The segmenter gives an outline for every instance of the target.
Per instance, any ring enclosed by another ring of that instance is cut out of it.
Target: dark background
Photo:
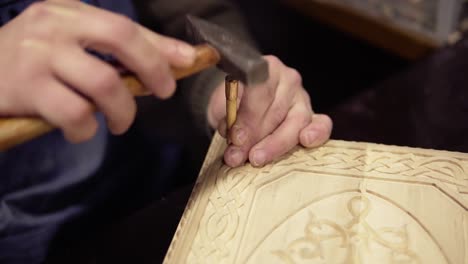
[[[263,54],[272,54],[278,57],[287,65],[298,70],[302,74],[304,88],[309,92],[315,112],[333,115],[340,106],[367,91],[375,90],[375,86],[403,71],[416,62],[406,60],[349,34],[328,26],[298,12],[279,1],[265,1],[232,0],[244,16],[247,26],[258,47]],[[190,115],[181,108],[177,97],[167,101],[160,101],[152,97],[140,99],[139,114],[135,124],[125,140],[136,146],[126,152],[144,151],[143,159],[138,161],[146,166],[141,173],[164,181],[155,183],[159,186],[172,186],[163,190],[154,190],[158,193],[192,183],[197,175],[211,140],[205,131],[197,131]],[[160,164],[148,160],[144,161],[145,157],[158,156],[152,150],[161,149],[160,138],[183,147],[176,150],[181,156],[173,177],[160,177]],[[334,131],[333,138],[351,139],[343,136],[349,128],[339,126]],[[383,134],[380,139],[370,137],[362,138],[368,141],[384,143],[386,138]],[[155,185],[154,181],[147,185]]]
[[[408,65],[407,61],[403,59],[371,45],[346,33],[338,31],[296,11],[278,1],[259,0],[255,1],[243,0],[232,0],[239,6],[241,11],[245,16],[253,37],[257,40],[262,51],[266,54],[273,54],[282,59],[285,64],[301,71],[305,87],[310,93],[314,107],[317,112],[329,112],[340,103],[361,91],[372,87],[375,83],[388,78]]]
[[[302,74],[304,88],[309,92],[315,112],[328,114],[340,119],[344,118],[344,114],[335,114],[343,104],[360,96],[367,91],[371,91],[384,80],[391,79],[400,72],[403,72],[416,61],[408,61],[349,34],[328,26],[300,13],[279,1],[259,0],[255,1],[241,0],[232,0],[244,16],[248,28],[262,54],[272,54],[278,57],[287,65],[298,70]],[[173,173],[175,177],[160,177],[159,165],[155,163],[153,167],[145,165],[141,173],[162,180],[162,182],[150,182],[146,185],[166,186],[161,190],[154,190],[157,194],[193,183],[197,175],[211,140],[204,131],[197,131],[189,114],[180,108],[176,98],[168,101],[158,101],[154,98],[145,98],[140,101],[139,108],[140,112],[136,124],[127,136],[138,152],[145,151],[147,156],[156,156],[151,150],[160,149],[160,137],[183,147],[177,150],[181,156],[179,164]],[[348,137],[349,125],[341,127],[342,122],[338,122],[332,138],[360,140],[382,143],[399,143],[390,140],[386,133],[379,133],[379,137],[370,136],[362,137]],[[145,162],[138,161],[143,164],[151,164],[152,159]],[[362,121],[370,126],[376,126],[363,119]],[[373,131],[372,127],[367,131]]]
[[[230,0],[237,5],[244,18],[252,36],[263,54],[272,54],[278,57],[287,65],[298,70],[302,74],[304,88],[309,92],[315,112],[324,113],[334,116],[341,106],[368,91],[375,90],[377,85],[405,71],[418,61],[409,61],[348,33],[337,30],[297,11],[280,1],[258,0],[254,1],[244,0]],[[186,120],[189,127],[185,129],[175,129],[166,134],[179,135],[181,131],[190,131],[189,141],[183,141],[188,138],[183,134],[181,141],[187,146],[185,156],[188,160],[184,161],[184,171],[177,174],[179,182],[173,183],[179,186],[192,182],[197,175],[210,141],[205,135],[199,135],[190,129],[191,120]],[[380,143],[395,143],[384,135],[378,139],[371,136],[364,138],[351,138],[343,136],[348,128],[338,126],[331,138],[365,140]],[[153,131],[147,127],[148,122],[142,118],[140,131]],[[155,112],[162,112],[154,109],[149,115],[154,116]],[[340,119],[343,115],[338,114]]]
[[[287,65],[296,69],[302,74],[304,86],[310,94],[315,111],[328,114],[332,117],[335,127],[331,138],[462,151],[468,151],[467,132],[468,95],[465,78],[468,67],[468,43],[444,48],[417,61],[408,61],[348,34],[320,23],[291,9],[277,1],[257,0],[234,0],[244,15],[252,35],[263,53],[276,55]],[[184,208],[211,139],[195,132],[190,119],[182,112],[179,119],[166,119],[176,112],[164,103],[152,108],[152,100],[140,102],[148,110],[139,113],[139,119],[127,135],[116,139],[122,146],[121,155],[127,156],[127,161],[135,163],[135,175],[138,179],[119,195],[123,198],[102,208],[98,224],[80,223],[79,234],[69,234],[58,239],[50,254],[49,263],[158,263],[162,261]],[[153,163],[159,153],[152,152],[162,143],[154,139],[154,133],[162,133],[171,142],[183,146],[173,150],[175,156],[180,154],[177,166],[164,169],[171,172],[172,177],[161,179],[161,164]],[[168,130],[161,132],[160,123],[168,124]],[[164,186],[163,189],[152,190],[147,186]],[[142,192],[141,183],[148,187]]]

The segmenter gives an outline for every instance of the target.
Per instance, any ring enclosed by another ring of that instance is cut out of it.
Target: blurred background
[[[466,20],[466,1],[456,0],[325,0],[230,0],[244,16],[249,30],[262,53],[276,55],[287,65],[296,69],[302,74],[304,87],[310,94],[315,112],[330,114],[334,122],[333,139],[339,139],[461,151],[467,150],[463,126],[454,121],[466,115],[465,74],[465,53],[463,33],[468,26]],[[142,110],[134,130],[148,150],[154,138],[164,138],[183,147],[176,149],[172,148],[174,157],[181,155],[177,166],[165,170],[175,170],[175,177],[164,178],[164,183],[175,186],[186,185],[193,182],[204,159],[210,140],[204,133],[198,135],[187,113],[170,107],[178,104],[170,101],[155,104],[153,99],[141,102]],[[179,118],[166,119],[168,115],[179,114]]]
[[[331,0],[327,1],[305,0],[231,0],[244,16],[251,34],[264,54],[274,54],[289,66],[295,68],[302,74],[304,86],[310,94],[315,112],[330,114],[334,122],[333,139],[351,140],[468,152],[468,94],[467,90],[468,44],[463,32],[467,27],[465,1],[449,0]],[[77,246],[57,254],[63,257],[64,252],[77,263],[121,262],[158,263],[164,257],[210,143],[210,137],[194,130],[193,120],[171,100],[155,103],[154,99],[141,99],[137,121],[126,136],[114,139],[123,147],[117,148],[135,167],[135,176],[139,181],[130,182],[121,196],[126,198],[114,202],[116,208],[102,209],[114,212],[112,221],[103,218],[102,223],[106,226],[87,236],[81,234],[82,240]],[[162,154],[171,163],[158,163]]]

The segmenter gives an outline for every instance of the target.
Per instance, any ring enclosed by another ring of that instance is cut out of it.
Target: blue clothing
[[[84,2],[115,12],[123,14],[133,19],[137,18],[136,17],[133,5],[130,0],[84,0],[81,2]],[[0,26],[12,19],[28,6],[32,3],[38,0],[0,0]]]
[[[80,215],[85,214],[93,202],[88,200],[87,195],[90,191],[82,186],[99,183],[98,172],[104,162],[109,142],[109,136],[102,116],[98,115],[100,128],[93,140],[80,144],[70,144],[63,137],[60,131],[53,132],[45,136],[0,154],[0,263],[38,263],[46,257],[48,245],[57,232],[61,225]],[[7,23],[34,1],[22,1],[0,0],[0,25]],[[121,1],[111,0],[105,1],[91,0],[86,2],[135,18],[132,3],[128,0]],[[104,194],[94,193],[94,198]]]

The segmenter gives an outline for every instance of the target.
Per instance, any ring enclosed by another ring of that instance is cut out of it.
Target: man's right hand
[[[125,17],[77,1],[63,0],[54,0],[35,3],[14,19],[0,29],[0,115],[18,116],[31,115],[40,116],[52,124],[62,129],[67,139],[73,142],[79,142],[89,139],[96,133],[97,125],[92,105],[96,106],[106,117],[109,128],[115,134],[123,133],[128,129],[135,117],[136,107],[134,99],[123,83],[115,69],[107,63],[88,53],[86,48],[106,54],[111,54],[130,71],[134,72],[147,88],[156,96],[163,98],[169,98],[175,91],[175,81],[170,72],[170,66],[184,67],[189,65],[195,60],[195,51],[193,47],[183,42],[154,33],[142,27]]]

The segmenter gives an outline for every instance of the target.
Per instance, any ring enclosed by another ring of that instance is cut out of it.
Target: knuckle
[[[311,123],[311,114],[309,113],[304,113],[303,115],[302,113],[300,120],[301,124],[301,128],[303,128],[307,126]]]
[[[148,60],[146,68],[147,72],[153,74],[157,74],[157,78],[161,80],[164,80],[169,77],[170,74],[168,68],[170,66],[164,67],[164,65],[165,61],[163,61],[160,59],[157,59],[153,60]]]
[[[282,100],[276,102],[274,102],[276,103],[272,106],[270,112],[271,110],[272,121],[274,125],[280,124],[286,117],[289,108],[286,102]]]
[[[282,65],[282,63],[280,59],[276,56],[272,55],[266,55],[265,58],[269,63],[272,67],[276,67],[277,66]]]
[[[93,90],[91,93],[95,96],[100,97],[104,97],[111,96],[115,91],[118,87],[120,81],[118,73],[114,70],[109,68],[103,68],[105,69],[101,70],[99,74],[96,74],[92,82],[93,84]]]
[[[305,103],[309,106],[312,107],[311,99],[309,94],[303,87],[300,91],[299,96],[300,96],[304,99]]]
[[[138,31],[136,24],[132,22],[129,18],[123,15],[117,14],[112,14],[112,16],[109,16],[107,26],[105,29],[106,33],[113,37],[118,41],[123,40],[127,41],[134,38],[134,37]]]
[[[40,40],[46,42],[50,42],[57,37],[57,24],[55,21],[56,15],[51,10],[49,5],[45,2],[40,1],[34,3],[23,12],[26,24],[23,28],[23,35],[26,41],[33,40]]]
[[[310,124],[312,120],[310,112],[306,110],[299,112],[296,117],[298,124],[300,124],[300,127],[301,129],[305,127]]]
[[[93,110],[91,106],[89,104],[83,103],[79,103],[81,104],[76,104],[72,107],[70,108],[68,112],[68,116],[65,120],[65,126],[68,127],[82,127],[88,123],[93,114]]]
[[[283,122],[285,118],[285,115],[274,114],[273,116],[272,114],[272,124],[276,126],[277,126]]]
[[[36,19],[42,19],[48,17],[50,14],[51,13],[49,8],[48,3],[42,1],[38,1],[31,4],[24,12],[25,15],[32,19],[38,20]]]
[[[302,77],[300,73],[295,69],[291,68],[287,68],[286,72],[286,76],[292,85],[296,88],[298,88],[302,87]]]
[[[160,92],[156,95],[161,99],[167,99],[171,98],[174,94],[175,93],[175,89],[169,89],[167,90],[162,91],[164,92]]]
[[[124,112],[123,113],[122,123],[123,123],[124,130],[128,129],[133,122],[136,116],[137,110],[136,103],[134,99],[130,99],[132,100],[129,100],[128,106]]]
[[[294,98],[293,99],[293,103],[294,101],[296,105],[300,105],[303,111],[306,112],[310,116],[311,113],[313,113],[312,104],[308,92],[304,89],[303,88],[298,91],[300,92],[295,92]]]
[[[154,82],[154,87],[153,89],[156,95],[162,99],[166,99],[171,97],[175,93],[176,87],[176,85],[175,81],[167,68],[162,66],[163,65],[155,65],[157,66],[152,66],[159,70],[157,70],[151,71],[155,74],[153,74]]]

